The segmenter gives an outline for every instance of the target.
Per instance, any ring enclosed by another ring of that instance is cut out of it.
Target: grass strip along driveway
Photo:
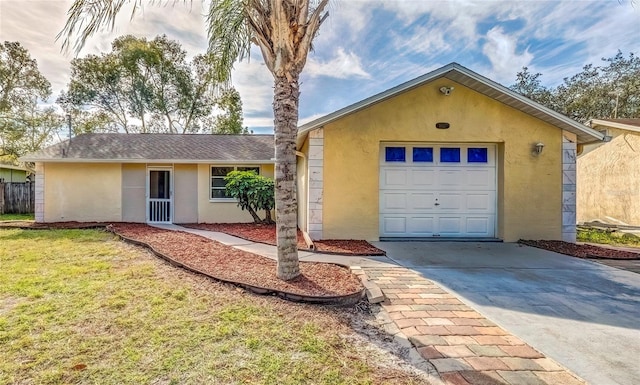
[[[252,295],[232,286],[218,283],[170,266],[143,249],[120,242],[110,233],[97,230],[27,230],[5,229],[0,232],[0,383],[79,384],[421,384],[426,382],[395,356],[379,349],[351,327],[353,320],[369,316],[351,310],[290,303],[277,298]]]

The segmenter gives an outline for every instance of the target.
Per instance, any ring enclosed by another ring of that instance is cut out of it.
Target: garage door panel
[[[458,235],[463,233],[462,222],[463,224],[463,218],[459,216],[440,216],[438,219],[438,232],[441,236],[454,235],[452,236]]]
[[[408,218],[408,233],[414,236],[432,236],[434,231],[434,226],[435,216],[412,216]]]
[[[485,216],[481,217],[466,217],[466,233],[472,236],[490,236],[495,218],[494,216]]]
[[[439,170],[438,177],[438,185],[439,185],[438,189],[442,190],[443,189],[447,189],[453,186],[459,187],[460,186],[464,186],[465,182],[463,177],[464,175],[464,171],[459,169],[457,170]]]
[[[408,178],[409,170],[407,169],[399,168],[388,168],[383,170],[384,180],[384,184],[386,189],[394,189],[392,188],[402,189],[406,188],[408,182]]]
[[[411,169],[411,186],[417,188],[422,188],[435,187],[437,180],[436,170],[432,169]]]
[[[437,207],[437,211],[460,211],[463,207],[464,193],[438,193],[438,201],[439,205]]]
[[[490,189],[495,189],[495,169],[490,169],[487,168],[483,169],[470,169],[466,170],[466,185],[472,188],[476,189],[479,187],[484,187]]]
[[[409,212],[416,210],[434,210],[435,193],[425,192],[409,192]]]
[[[495,192],[475,192],[471,193],[466,193],[466,209],[471,212],[480,212],[493,213],[495,206]]]
[[[385,216],[382,223],[383,227],[383,232],[388,235],[403,235],[407,234],[406,217],[404,216]]]
[[[408,209],[407,204],[407,200],[406,198],[407,194],[403,192],[385,192],[383,195],[383,199],[382,206],[384,209],[384,211],[404,210]]]

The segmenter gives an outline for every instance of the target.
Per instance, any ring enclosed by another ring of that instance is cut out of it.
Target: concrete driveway
[[[402,265],[419,273],[450,291],[485,316],[594,385],[640,384],[640,274],[533,248],[510,243],[424,242],[379,242],[374,245],[384,250],[390,258]]]

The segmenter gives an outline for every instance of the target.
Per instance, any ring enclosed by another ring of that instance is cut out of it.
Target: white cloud
[[[517,53],[517,42],[515,37],[506,34],[501,27],[495,27],[487,32],[487,40],[482,49],[484,55],[488,58],[492,65],[490,77],[499,82],[509,81],[514,78],[517,71],[524,66],[529,66],[533,57],[533,55],[527,50],[521,53]]]
[[[363,78],[367,79],[372,76],[363,69],[360,58],[354,52],[346,52],[342,47],[337,50],[335,57],[328,61],[322,62],[312,57],[308,59],[305,70],[310,77],[325,76],[342,79],[354,78]]]
[[[245,115],[255,116],[256,115],[263,115],[270,118],[273,123],[272,112],[273,86],[273,78],[260,57],[252,56],[251,60],[236,63],[232,75],[233,84],[240,94],[243,104],[243,110]]]
[[[440,28],[437,26],[429,25],[431,26],[421,26],[412,31],[411,35],[396,33],[393,39],[396,49],[403,53],[414,53],[426,55],[435,56],[452,49],[451,39],[444,28]]]

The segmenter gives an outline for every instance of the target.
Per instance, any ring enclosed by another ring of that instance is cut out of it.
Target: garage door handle
[[[440,204],[436,202],[434,205],[437,206],[441,205]]]

